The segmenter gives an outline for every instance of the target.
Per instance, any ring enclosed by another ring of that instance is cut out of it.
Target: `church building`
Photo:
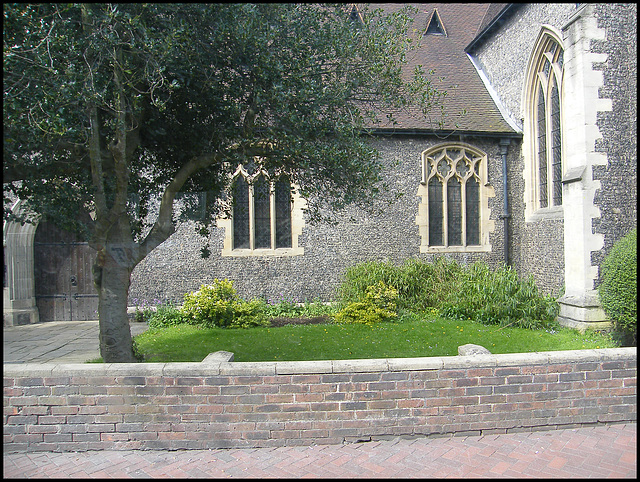
[[[388,260],[398,264],[412,257],[429,261],[442,256],[467,264],[483,259],[494,269],[505,262],[523,276],[532,275],[541,291],[555,295],[560,303],[559,322],[572,327],[601,326],[607,322],[597,293],[602,262],[614,243],[637,226],[637,5],[600,3],[470,4],[416,4],[413,27],[420,44],[409,60],[429,71],[435,87],[447,94],[428,120],[409,114],[398,116],[396,124],[375,126],[368,138],[381,154],[385,180],[395,201],[364,210],[352,206],[336,214],[336,224],[310,224],[304,215],[305,200],[286,181],[269,179],[266,174],[243,165],[236,166],[233,185],[234,207],[231,217],[219,219],[209,238],[210,257],[200,257],[201,241],[190,222],[180,226],[174,234],[146,257],[133,271],[129,300],[182,300],[182,295],[216,279],[231,279],[240,296],[301,301],[332,298],[344,272],[350,266],[363,261]],[[3,233],[5,263],[4,326],[52,320],[64,315],[50,307],[63,299],[49,298],[40,289],[39,260],[52,258],[38,253],[43,228],[6,222]],[[83,283],[84,258],[77,255],[64,303],[88,303],[92,293],[73,290]],[[354,22],[367,12],[359,3],[350,7]],[[371,5],[393,12],[403,4]],[[75,308],[91,320],[91,308]]]

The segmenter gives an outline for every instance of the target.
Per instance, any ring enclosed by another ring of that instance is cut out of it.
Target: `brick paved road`
[[[636,436],[637,423],[629,423],[537,432],[525,432],[495,435],[437,438],[395,439],[354,444],[250,449],[231,449],[176,451],[103,451],[76,453],[30,453],[4,454],[4,478],[195,478],[200,477],[321,478],[433,478],[456,477],[517,478],[637,478]]]

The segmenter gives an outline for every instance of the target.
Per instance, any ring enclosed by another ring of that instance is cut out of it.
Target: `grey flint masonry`
[[[192,449],[327,444],[403,435],[480,434],[571,427],[600,423],[637,420],[637,348],[604,349],[513,354],[482,354],[446,357],[274,362],[230,362],[231,352],[213,353],[201,363],[93,364],[13,364],[4,366],[4,451],[63,451],[145,449]]]

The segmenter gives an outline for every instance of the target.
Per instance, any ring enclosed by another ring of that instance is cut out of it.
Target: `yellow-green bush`
[[[334,316],[334,321],[338,323],[376,323],[396,318],[397,314],[398,292],[395,288],[388,286],[380,280],[377,284],[367,287],[364,297],[361,301],[355,301],[348,304]]]
[[[269,323],[267,318],[262,309],[262,305],[257,299],[247,302],[238,297],[231,281],[226,279],[222,280],[215,279],[213,284],[208,285],[203,284],[198,291],[185,294],[184,303],[181,310],[189,323],[206,327],[239,327],[264,326]]]
[[[637,230],[634,229],[616,243],[605,259],[602,266],[602,281],[598,288],[600,298],[604,311],[613,322],[615,335],[620,339],[621,344],[637,346]]]

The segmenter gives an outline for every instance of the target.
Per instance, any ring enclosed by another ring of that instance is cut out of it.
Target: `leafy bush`
[[[188,323],[208,328],[215,327],[228,327],[235,328],[239,327],[262,326],[268,325],[268,319],[264,311],[264,303],[259,300],[254,300],[247,302],[239,298],[230,280],[222,280],[215,279],[213,284],[208,285],[203,284],[198,291],[187,293],[184,297],[184,303],[181,310]]]
[[[364,299],[368,288],[380,282],[390,286],[396,277],[397,268],[389,262],[373,261],[367,261],[352,266],[347,269],[344,275],[343,280],[338,288],[337,297],[339,301],[342,305],[346,305],[352,302],[356,302]]]
[[[528,328],[539,328],[557,325],[555,319],[558,313],[558,305],[553,297],[539,292],[531,276],[521,280],[511,267],[502,267],[492,272],[483,261],[464,268],[455,261],[439,257],[433,264],[417,259],[406,260],[400,267],[387,262],[369,261],[352,266],[345,273],[343,281],[338,290],[338,296],[344,311],[341,316],[355,317],[358,313],[365,314],[370,318],[376,316],[367,310],[365,303],[367,289],[380,282],[398,291],[397,308],[403,310],[426,313],[463,319],[469,319],[487,324],[513,325]]]
[[[263,308],[266,314],[271,318],[280,317],[296,317],[300,315],[301,311],[300,306],[293,300],[292,300],[281,294],[274,299],[270,298],[263,302],[264,306]]]
[[[152,304],[145,299],[139,300],[138,298],[134,298],[131,300],[136,310],[133,319],[134,322],[148,322],[155,309],[161,304],[161,301],[155,298]]]
[[[427,311],[433,308],[438,308],[448,301],[455,292],[454,288],[463,269],[456,261],[447,259],[443,257],[439,257],[432,263],[416,259],[408,259],[401,267],[402,278],[399,286],[394,285],[399,291],[402,308],[419,311]]]
[[[332,314],[336,310],[333,304],[326,304],[319,300],[311,301],[313,302],[306,301],[303,303],[298,303],[280,296],[279,301],[270,300],[263,302],[264,306],[263,308],[266,314],[270,318],[295,318],[299,317],[306,318],[312,318]]]
[[[360,263],[347,269],[342,282],[338,289],[338,300],[344,305],[361,300],[365,297],[367,288],[381,282],[398,290],[398,308],[416,311],[423,311],[433,307],[438,307],[451,296],[452,289],[462,269],[458,263],[443,258],[439,258],[432,263],[416,259],[409,259],[400,266],[396,266],[389,262],[372,261]]]
[[[270,326],[269,317],[265,314],[262,300],[254,299],[250,301],[245,301],[239,300],[233,303],[233,317],[232,321],[228,326],[232,328],[248,328],[256,326]]]
[[[223,327],[228,326],[232,323],[234,314],[234,305],[239,299],[233,287],[232,281],[215,279],[213,284],[203,284],[198,291],[188,293],[184,295],[184,302],[181,310],[188,320],[190,324],[202,325],[208,327],[216,326]]]
[[[525,328],[544,328],[557,325],[556,319],[558,312],[558,305],[555,299],[549,295],[544,295],[539,292],[531,275],[523,279],[510,267],[504,266],[494,271],[490,270],[485,262],[476,262],[468,268],[462,271],[455,293],[455,299],[450,300],[441,310],[441,315],[462,319],[468,319],[487,324],[512,325]]]
[[[598,288],[601,302],[605,313],[611,318],[614,328],[614,334],[624,346],[637,346],[637,228],[632,231],[615,243],[612,249],[605,259],[602,266],[602,281]]]
[[[334,316],[334,321],[338,323],[362,323],[369,324],[389,320],[397,317],[397,307],[398,293],[396,289],[387,285],[380,280],[378,283],[367,288],[363,300],[350,302]]]
[[[156,312],[151,313],[148,323],[150,328],[161,328],[169,326],[173,326],[187,322],[187,319],[181,311],[170,301],[157,306]]]

